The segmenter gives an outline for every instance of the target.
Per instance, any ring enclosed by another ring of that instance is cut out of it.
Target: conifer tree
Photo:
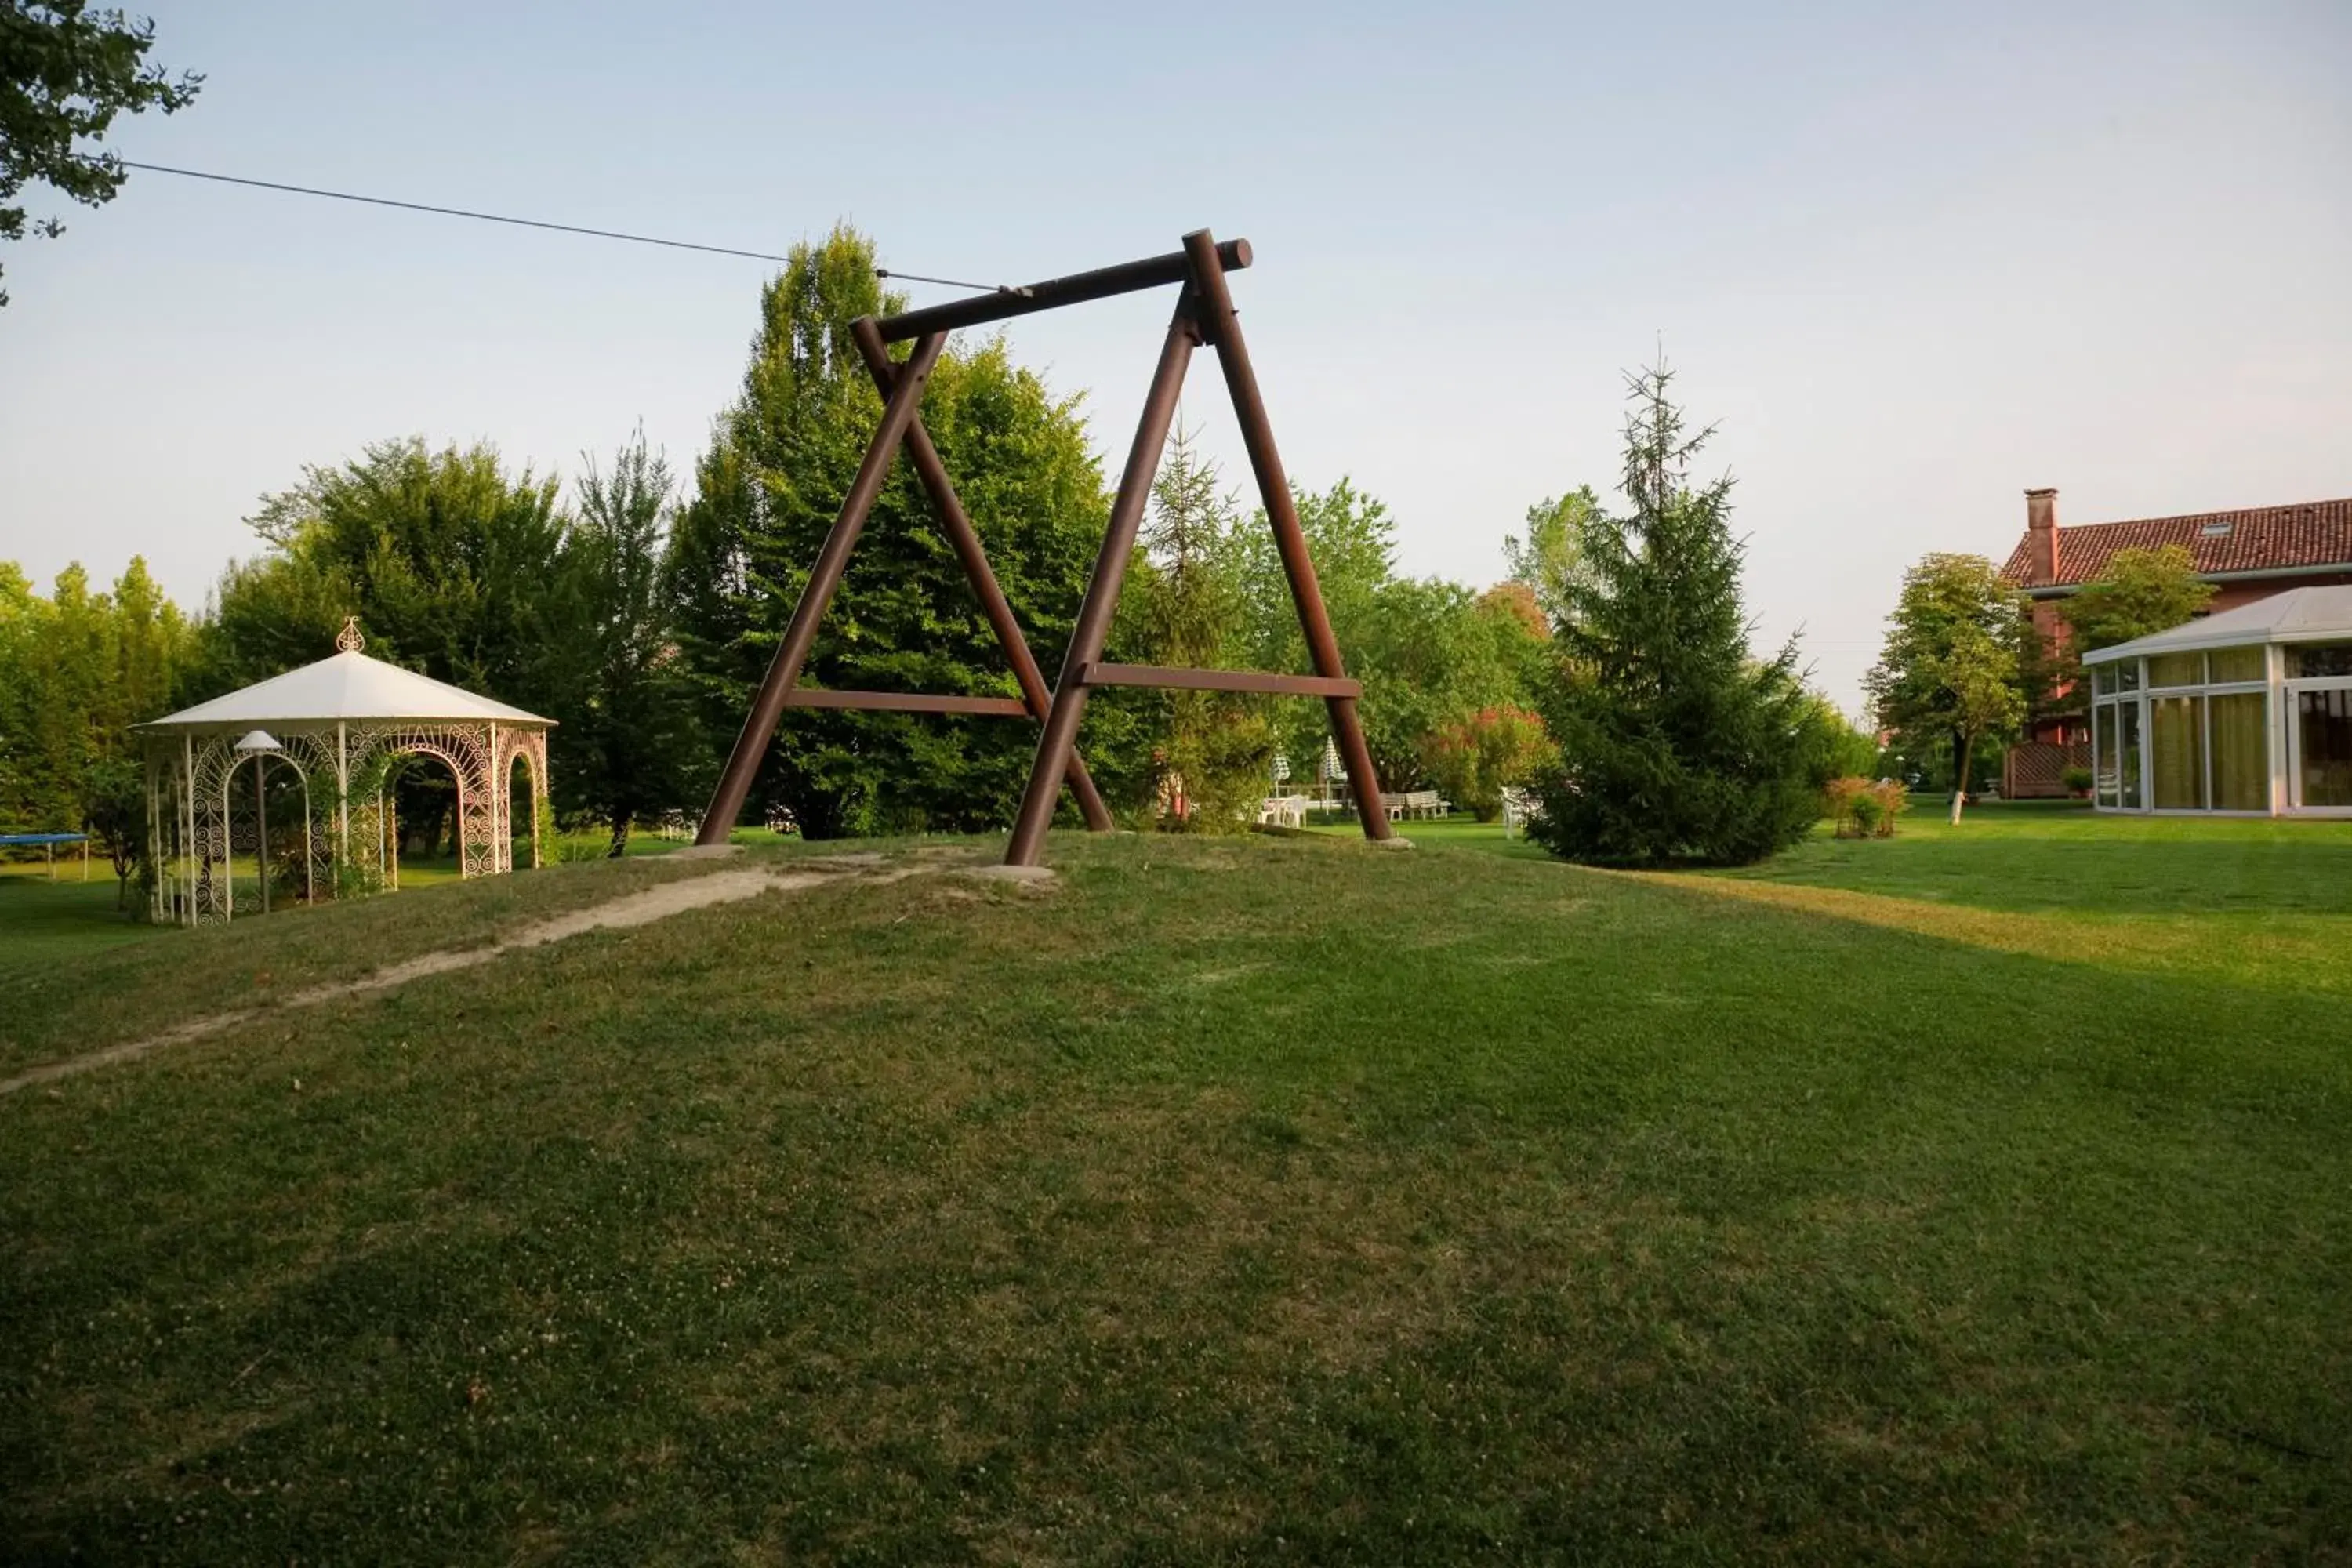
[[[1559,660],[1540,710],[1562,756],[1560,771],[1538,786],[1544,813],[1529,831],[1556,854],[1580,862],[1628,865],[1751,863],[1797,841],[1818,817],[1822,764],[1792,644],[1767,661],[1752,656],[1739,588],[1743,548],[1728,531],[1729,477],[1694,488],[1688,471],[1713,427],[1686,436],[1683,413],[1670,397],[1673,373],[1663,363],[1631,376],[1622,487],[1627,513],[1593,512],[1583,524],[1581,571],[1563,584],[1564,607],[1554,642]]]

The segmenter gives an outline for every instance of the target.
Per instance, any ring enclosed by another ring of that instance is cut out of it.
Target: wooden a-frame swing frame
[[[1138,686],[1313,696],[1325,700],[1366,837],[1386,841],[1391,831],[1357,710],[1361,684],[1347,677],[1231,298],[1225,274],[1251,264],[1246,240],[1218,244],[1205,229],[1185,236],[1181,251],[882,319],[861,317],[852,334],[884,401],[883,416],[813,568],[700,823],[699,844],[725,843],[787,706],[1030,718],[1043,726],[1037,752],[1004,860],[1008,866],[1036,866],[1063,783],[1068,783],[1090,830],[1114,826],[1075,747],[1088,692],[1098,686]],[[1113,503],[1108,527],[1055,686],[1048,689],[919,415],[920,400],[950,332],[960,328],[1172,283],[1182,286]],[[1126,572],[1194,349],[1215,348],[1315,669],[1312,676],[1113,664],[1101,659]],[[896,455],[902,445],[1012,666],[1022,698],[804,689],[796,684],[816,633]],[[913,349],[903,364],[889,360],[887,343],[912,340]]]

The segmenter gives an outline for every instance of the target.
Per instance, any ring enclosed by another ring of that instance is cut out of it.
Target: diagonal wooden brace
[[[727,762],[698,833],[698,843],[706,846],[726,843],[814,640],[819,624],[841,580],[850,554],[877,499],[946,342],[946,333],[933,333],[919,340],[885,403],[884,414],[814,565]]]
[[[983,545],[917,411],[908,422],[905,440],[907,452],[1013,671],[1028,712],[1042,724],[1049,720],[1054,699],[989,562]],[[888,401],[900,372],[889,360],[884,339],[873,317],[861,317],[852,324],[852,332],[878,392]],[[1109,831],[1115,824],[1075,748],[1069,754],[1065,775],[1090,830]]]

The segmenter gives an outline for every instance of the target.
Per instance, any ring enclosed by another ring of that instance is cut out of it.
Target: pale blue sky
[[[1751,605],[1770,641],[1800,627],[1826,690],[1852,706],[1904,566],[1931,548],[2007,552],[2030,485],[2059,486],[2062,521],[2082,521],[2352,494],[2352,7],[2335,0],[2263,5],[1814,5],[1796,22],[1741,5],[1119,6],[155,4],[161,58],[209,75],[192,110],[126,124],[116,144],[131,158],[774,251],[847,217],[905,269],[1017,281],[1165,250],[1194,226],[1252,239],[1259,263],[1235,287],[1289,468],[1315,488],[1349,473],[1395,510],[1406,568],[1488,582],[1527,504],[1578,482],[1613,483],[1622,372],[1664,342],[1694,416],[1723,422],[1716,457],[1738,474]],[[684,470],[738,384],[763,266],[139,175],[110,208],[68,211],[66,238],[10,247],[0,331],[0,551],[44,579],[72,557],[108,576],[138,551],[183,601],[200,602],[226,559],[255,549],[242,521],[257,495],[385,436],[493,439],[510,458],[570,474],[642,422]],[[1121,453],[1169,301],[1150,296],[1015,324],[1015,351],[1065,390],[1090,389],[1098,447]],[[1202,376],[1186,411],[1242,479],[1228,418]]]

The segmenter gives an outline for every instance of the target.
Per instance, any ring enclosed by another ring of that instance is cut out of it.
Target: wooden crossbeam
[[[1141,687],[1228,691],[1279,695],[1359,699],[1363,695],[1361,682],[1353,679],[1293,675],[1269,672],[1150,666],[1096,662],[1080,667],[1079,683],[1090,687]]]
[[[1031,717],[1029,710],[1023,700],[1010,698],[794,687],[784,700],[787,707],[1013,717]]]

